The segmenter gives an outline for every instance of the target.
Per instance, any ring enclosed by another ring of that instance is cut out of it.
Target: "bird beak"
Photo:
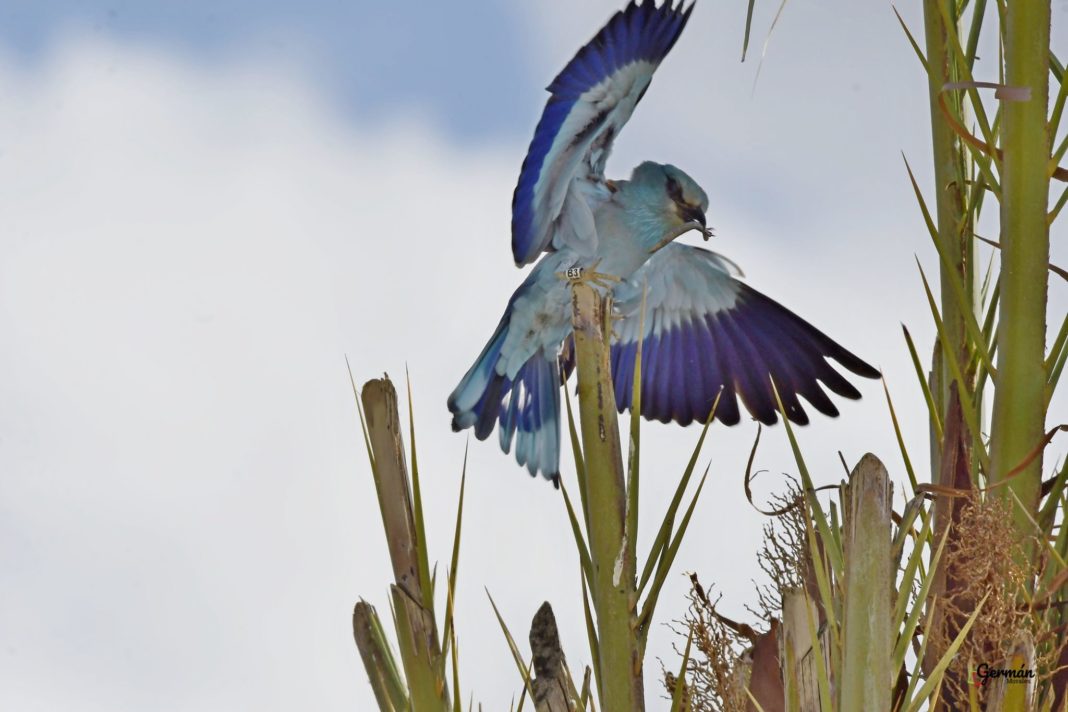
[[[680,208],[679,212],[684,221],[690,224],[690,228],[699,230],[706,241],[713,235],[712,231],[707,228],[705,214],[699,207],[688,205]]]
[[[669,231],[649,252],[651,254],[655,253],[680,236],[691,230],[696,229],[700,231],[706,240],[713,235],[712,231],[708,229],[698,220],[691,220]]]

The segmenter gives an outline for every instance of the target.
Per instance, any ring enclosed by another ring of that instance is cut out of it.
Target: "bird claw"
[[[556,273],[557,278],[572,284],[588,284],[606,289],[610,289],[612,284],[617,284],[623,281],[619,277],[606,273],[596,271],[597,266],[600,265],[600,259],[588,268],[578,267],[570,267],[566,271]]]
[[[621,328],[627,317],[616,309],[612,308],[607,316],[607,322],[606,329],[611,336],[610,341],[614,343],[621,341],[623,336]]]

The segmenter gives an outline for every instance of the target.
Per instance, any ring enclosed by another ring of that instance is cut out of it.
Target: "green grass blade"
[[[942,275],[947,276],[959,311],[964,317],[964,324],[973,345],[989,373],[996,374],[996,369],[986,346],[986,342],[975,317],[974,306],[965,291],[960,277],[944,247],[943,242],[939,238],[938,230],[930,213],[907,159],[905,159],[906,169],[930,236],[938,254],[942,265]]]
[[[648,287],[643,287],[634,370],[631,387],[631,414],[629,426],[630,438],[628,453],[627,484],[627,505],[624,535],[628,550],[626,560],[631,566],[636,567],[639,512],[640,433],[641,409],[642,360]],[[634,575],[632,570],[628,575],[628,579]]]
[[[582,533],[571,501],[565,486],[561,483],[560,490],[562,494],[571,526],[577,550],[579,554],[580,562],[584,580],[590,582],[590,586],[594,585],[593,568],[588,546]]]
[[[986,9],[986,0],[975,0],[972,12],[972,19],[966,44],[964,54],[967,60],[969,69],[974,68],[974,62],[977,57],[977,48],[980,36]]]
[[[817,674],[817,684],[819,691],[821,712],[832,712],[833,705],[830,687],[830,680],[819,632],[816,623],[813,607],[806,605],[805,609],[809,635],[812,642],[812,655],[816,662],[815,666]]]
[[[1049,54],[1049,69],[1058,83],[1063,83],[1064,81],[1065,68],[1063,64],[1056,55],[1051,48]]]
[[[671,712],[685,712],[689,706],[687,703],[685,692],[687,688],[686,679],[686,672],[689,661],[693,639],[693,629],[691,625],[680,668],[676,681],[675,689],[672,696]]]
[[[1045,363],[1046,373],[1051,373],[1054,365],[1059,358],[1062,350],[1065,348],[1065,344],[1068,343],[1068,313],[1063,320],[1057,335],[1051,347]]]
[[[1000,278],[994,281],[993,288],[988,301],[982,330],[984,342],[987,346],[987,350],[992,359],[996,352],[996,319],[998,311],[998,302],[1000,295]],[[976,400],[979,401],[986,382],[990,375],[982,362],[976,357],[968,368],[972,369],[973,364],[976,375]]]
[[[1062,77],[1059,83],[1059,87],[1057,95],[1053,101],[1051,115],[1049,125],[1050,136],[1055,136],[1059,128],[1062,114],[1065,104],[1068,99],[1068,82],[1065,82]]]
[[[823,542],[836,578],[840,578],[843,570],[842,550],[837,536],[833,535],[824,511],[816,496],[813,481],[802,454],[791,423],[787,416],[776,385],[772,379],[772,387],[778,409],[783,421],[794,458],[798,468],[806,498],[815,517],[820,536]],[[836,547],[833,542],[839,542]]]
[[[923,672],[922,668],[926,655],[927,645],[929,641],[930,622],[934,617],[934,613],[933,606],[938,602],[934,601],[932,605],[931,615],[928,616],[925,625],[924,634],[921,639],[920,645],[914,665],[909,680],[904,697],[905,701],[913,699],[919,682],[923,677]]]
[[[925,72],[929,72],[926,58],[923,51],[920,47],[916,40],[896,8],[891,2],[891,7],[900,25],[920,62],[923,67]]]
[[[574,457],[581,505],[584,513],[584,521],[588,531],[589,526],[587,484],[585,461],[575,421],[570,394],[566,382],[563,386],[569,431]]]
[[[466,479],[466,472],[468,457],[468,448],[465,444],[465,449],[456,517],[450,566],[447,577],[447,604],[444,623],[444,648],[442,658],[443,662],[450,643],[450,639],[455,636],[450,636],[454,628],[454,611],[453,602],[455,593],[461,537]]]
[[[1051,175],[1053,174],[1063,158],[1068,151],[1068,133],[1062,139],[1059,145],[1052,153],[1049,163],[1049,171]]]
[[[930,418],[939,442],[943,441],[943,427],[940,414],[935,402],[930,386],[926,377],[913,340],[906,326],[902,323],[902,329],[918,380],[928,408]]]
[[[930,535],[930,523],[932,519],[922,508],[926,497],[922,494],[918,494],[908,501],[904,510],[901,522],[895,533],[892,545],[891,560],[895,571],[899,569],[905,546],[910,536],[914,537],[914,549],[900,577],[899,590],[910,592],[912,579],[914,575],[913,559],[916,555],[916,549],[922,550],[927,543]],[[907,599],[903,602],[898,595],[895,610],[903,615],[893,617],[895,621],[902,620]],[[918,535],[911,527],[917,519],[922,519],[922,527]],[[917,557],[916,566],[920,563]]]
[[[747,10],[745,23],[741,61],[744,62],[745,60],[750,40],[753,16],[755,5],[755,0],[748,0]]]
[[[507,642],[510,651],[517,668],[524,683],[524,690],[533,697],[533,692],[531,684],[530,669],[528,665],[524,660],[492,596],[486,588],[486,592],[494,612]],[[523,703],[521,697],[520,704],[520,709]]]
[[[1051,368],[1047,381],[1046,388],[1046,404],[1047,408],[1058,383],[1068,357],[1068,347],[1062,347],[1056,361]]]
[[[516,712],[522,712],[530,687],[525,685],[521,692],[519,703],[516,709]],[[527,666],[525,670],[527,679],[529,680],[531,672],[533,668],[533,659]],[[533,693],[531,692],[531,697],[533,697]]]
[[[990,473],[989,456],[981,437],[980,423],[978,421],[978,411],[975,406],[969,387],[962,373],[956,354],[950,349],[943,348],[942,353],[953,379],[958,384],[958,396],[961,402],[961,409],[973,439],[973,449],[978,455],[983,472]],[[941,343],[947,343],[948,337],[929,284],[922,267],[917,259],[917,264],[931,311],[934,319]]]
[[[918,486],[918,482],[907,450],[893,403],[888,388],[885,378],[884,376],[881,380],[895,434],[910,483],[913,492]]]
[[[591,709],[592,702],[591,693],[591,668],[587,665],[583,678],[583,685],[579,697],[578,697],[581,711]]]
[[[1039,514],[1039,523],[1043,531],[1051,531],[1056,517],[1060,510],[1059,503],[1062,494],[1068,481],[1068,459],[1062,465],[1055,478],[1053,485]],[[1062,526],[1061,532],[1068,532],[1068,527]]]
[[[658,598],[671,566],[676,556],[707,478],[710,466],[706,469],[698,485],[694,495],[674,536],[669,546],[661,557],[640,615],[637,620],[643,650],[647,639],[651,620],[657,603]]]
[[[414,422],[414,414],[412,390],[410,378],[406,367],[406,379],[409,414],[409,432],[414,524],[416,540],[419,551],[420,580],[425,581],[431,581],[428,550],[426,538],[424,512],[423,508],[416,445],[416,432]],[[422,595],[422,606],[433,615],[434,585],[423,586]],[[441,658],[443,665],[445,656]]]
[[[375,468],[375,459],[366,424],[366,420],[361,401],[358,387],[356,386],[349,362],[346,355],[346,365],[358,412],[361,430],[365,445],[369,462],[374,473]],[[373,477],[375,481],[377,487],[377,477]]]
[[[694,470],[709,428],[714,419],[722,390],[717,395],[704,426],[667,510],[645,563],[636,593],[640,597],[648,581],[670,540],[675,518],[683,496]]]
[[[1051,225],[1058,217],[1061,211],[1068,200],[1068,188],[1065,188],[1061,193],[1050,212],[1048,220]]]
[[[460,692],[458,656],[458,646],[455,625],[447,629],[446,637],[447,635],[450,645],[449,649],[452,666],[453,700],[453,712],[463,712],[462,704]],[[454,587],[450,584],[447,593],[447,607],[450,612],[454,610]],[[447,657],[444,652],[442,658]],[[451,575],[449,581],[453,581]]]
[[[933,556],[929,569],[930,573],[924,577],[911,610],[905,615],[909,593],[903,583],[899,591],[898,599],[895,605],[895,621],[902,621],[900,632],[895,645],[891,662],[893,670],[898,670],[903,663],[924,608],[923,604],[927,599],[948,537],[949,529],[947,528],[942,537],[938,547]],[[915,570],[919,563],[923,547],[918,545],[910,558],[906,571]],[[931,517],[925,527],[925,531],[929,536]]]
[[[587,631],[588,642],[591,655],[591,661],[596,681],[598,692],[598,698],[603,697],[601,692],[602,686],[600,669],[600,650],[588,587],[585,578],[581,578],[582,597],[584,609],[584,618]]]
[[[830,639],[836,643],[831,646],[832,653],[838,649],[837,643],[840,639],[835,597],[832,589],[831,576],[828,566],[828,557],[823,554],[829,547],[821,546],[813,522],[815,515],[812,507],[815,496],[804,500],[809,515],[805,517],[806,539],[809,550],[809,554],[819,596],[819,603],[826,615],[827,623],[830,629]]]

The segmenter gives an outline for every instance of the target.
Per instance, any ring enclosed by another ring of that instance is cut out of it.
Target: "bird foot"
[[[610,334],[610,342],[615,343],[622,340],[623,335],[622,326],[626,320],[626,316],[615,309],[614,305],[607,315],[606,331]]]
[[[570,267],[566,271],[555,273],[558,278],[571,284],[586,284],[606,289],[610,289],[613,284],[620,283],[622,280],[617,276],[596,271],[597,266],[599,265],[601,260],[598,260],[588,268],[578,267]]]

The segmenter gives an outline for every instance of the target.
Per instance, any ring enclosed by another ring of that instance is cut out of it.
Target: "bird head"
[[[634,169],[630,182],[640,190],[648,202],[648,207],[652,209],[667,228],[676,236],[689,229],[698,229],[706,240],[713,234],[707,227],[705,213],[708,207],[708,198],[702,188],[687,174],[673,165],[644,162]]]

